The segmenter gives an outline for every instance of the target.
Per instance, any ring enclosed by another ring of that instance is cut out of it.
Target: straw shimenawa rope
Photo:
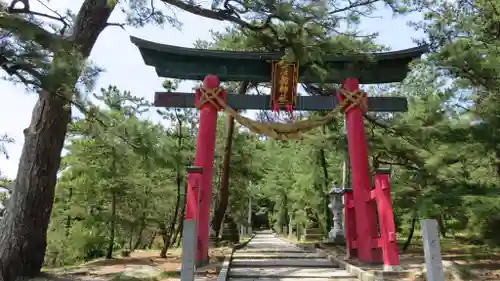
[[[305,133],[328,123],[335,118],[338,113],[347,111],[351,108],[358,105],[365,111],[367,110],[367,97],[365,93],[359,90],[354,92],[350,92],[345,90],[340,91],[344,95],[345,99],[341,102],[326,115],[319,117],[312,117],[308,119],[296,121],[292,123],[261,122],[250,119],[240,114],[229,106],[219,95],[224,89],[220,87],[211,89],[202,86],[200,89],[201,96],[198,107],[208,101],[217,108],[222,108],[227,113],[233,116],[239,123],[255,133],[279,140],[303,139]]]

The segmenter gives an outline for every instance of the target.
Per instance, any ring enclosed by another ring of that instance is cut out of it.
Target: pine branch
[[[328,13],[331,15],[340,13],[352,10],[359,7],[366,6],[374,4],[378,2],[380,2],[380,0],[366,0],[362,1],[358,1],[354,2],[349,1],[349,5],[339,8],[336,9]]]
[[[65,26],[69,24],[62,18],[54,16],[39,12],[26,10],[24,9],[13,9],[9,8],[8,11],[8,13],[13,14],[25,14],[30,15],[43,17],[61,22],[61,24],[62,22]]]
[[[59,21],[64,24],[65,27],[69,26],[64,17],[43,3],[43,2],[39,1],[43,6],[58,16],[54,16],[43,13],[30,10],[30,4],[29,0],[13,0],[10,4],[7,10],[8,13],[13,14],[24,14],[43,17]],[[23,3],[23,8],[15,8],[15,5],[19,3]]]
[[[214,10],[210,9],[206,9],[198,5],[194,5],[181,0],[161,0],[163,3],[171,5],[189,13],[207,18],[222,21],[227,21],[235,24],[241,27],[241,28],[256,32],[270,31],[278,42],[283,45],[288,45],[286,40],[279,38],[278,32],[271,24],[272,20],[275,19],[284,20],[275,14],[268,15],[262,24],[252,24],[242,19],[238,13],[246,13],[246,10],[239,10],[228,4],[228,0],[224,5],[225,9]]]
[[[125,30],[125,24],[121,23],[107,23],[106,25],[107,27],[114,26],[120,27],[121,29]]]
[[[66,45],[70,46],[61,38],[51,33],[42,27],[20,16],[6,12],[0,12],[0,29],[3,29],[13,33],[17,37],[23,41],[34,41],[45,49],[47,50],[54,51],[59,50]]]

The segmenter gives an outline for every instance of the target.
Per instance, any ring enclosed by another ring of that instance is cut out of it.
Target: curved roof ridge
[[[206,58],[208,57],[226,59],[249,59],[253,60],[272,59],[280,59],[282,54],[275,52],[244,51],[212,50],[184,47],[158,43],[142,39],[134,36],[130,36],[131,42],[140,48],[176,55],[185,56],[190,56],[194,57],[198,56]],[[377,60],[389,59],[416,58],[429,51],[428,45],[422,45],[411,48],[393,51],[340,56],[330,56],[324,61],[348,61],[360,59],[368,55],[373,55]]]

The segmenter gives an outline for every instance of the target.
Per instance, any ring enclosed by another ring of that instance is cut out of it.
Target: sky
[[[110,85],[116,85],[119,89],[131,91],[132,95],[145,98],[152,101],[155,91],[162,90],[162,79],[157,76],[153,68],[145,65],[137,48],[130,41],[129,36],[132,35],[144,39],[161,43],[186,47],[192,47],[197,39],[210,40],[210,30],[221,31],[229,24],[223,22],[202,18],[176,10],[176,14],[183,26],[181,30],[170,27],[161,28],[152,26],[137,29],[128,27],[124,30],[118,27],[109,27],[100,35],[89,59],[105,69],[105,72],[100,75],[96,89]],[[0,155],[0,174],[12,178],[16,177],[19,159],[23,144],[23,129],[29,125],[32,109],[37,99],[36,94],[27,92],[23,85],[14,85],[10,82],[0,80],[0,136],[4,133],[15,139],[15,143],[7,145],[8,159]],[[379,32],[377,43],[384,44],[395,50],[414,47],[413,39],[419,38],[423,35],[407,25],[408,21],[414,21],[422,18],[421,14],[416,13],[405,16],[393,17],[390,11],[382,8],[373,18],[363,20],[360,29],[366,32]],[[83,0],[58,0],[50,2],[50,8],[62,11],[69,9],[77,12]],[[111,17],[110,22],[123,22],[124,15],[117,9]],[[40,1],[31,3],[31,10],[48,13],[47,9],[40,5]],[[183,83],[178,90],[185,92],[192,91],[193,83]]]

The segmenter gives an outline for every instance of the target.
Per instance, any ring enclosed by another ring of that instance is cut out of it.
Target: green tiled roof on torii
[[[202,80],[208,73],[217,75],[221,81],[238,81],[267,82],[271,80],[271,61],[281,59],[281,53],[258,52],[224,51],[188,48],[156,43],[131,36],[131,41],[138,47],[146,64],[155,67],[158,76],[163,77],[194,80]],[[389,52],[330,57],[324,60],[328,73],[323,82],[329,83],[341,83],[346,77],[355,77],[363,84],[374,84],[400,82],[405,78],[408,71],[408,65],[413,59],[418,58],[429,50],[427,46],[421,46],[408,49]],[[300,80],[304,83],[320,82],[318,78],[307,74],[305,68],[300,68]]]

